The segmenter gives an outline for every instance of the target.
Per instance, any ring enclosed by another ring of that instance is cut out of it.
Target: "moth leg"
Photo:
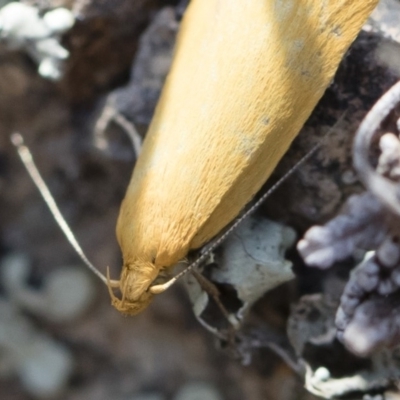
[[[119,300],[115,295],[113,291],[113,289],[121,287],[120,286],[120,281],[112,280],[110,278],[110,274],[109,267],[107,267],[107,273],[106,277],[107,281],[107,286],[112,302],[116,301],[120,301]]]
[[[124,307],[126,299],[126,289],[128,284],[128,280],[127,282],[126,278],[123,286],[121,289],[122,295],[121,302],[121,306]]]

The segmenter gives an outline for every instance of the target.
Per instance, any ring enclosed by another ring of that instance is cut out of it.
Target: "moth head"
[[[138,263],[125,265],[122,270],[120,280],[113,284],[109,278],[109,274],[107,273],[108,288],[113,306],[122,313],[128,315],[137,315],[149,305],[154,295],[150,290],[150,286],[157,277],[160,270],[153,264],[148,262],[136,262]],[[114,288],[118,288],[121,293],[121,299],[114,294]]]

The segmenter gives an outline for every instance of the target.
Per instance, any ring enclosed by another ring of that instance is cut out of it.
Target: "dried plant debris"
[[[116,113],[121,113],[129,120],[145,127],[150,124],[161,89],[170,67],[174,45],[179,26],[177,11],[172,7],[166,7],[159,11],[151,23],[141,36],[137,53],[131,69],[131,78],[128,84],[124,87],[116,89],[108,95],[102,113],[107,112],[107,107],[112,107]]]
[[[131,79],[127,86],[116,90],[109,95],[109,99],[112,99],[117,110],[123,114],[129,119],[137,124],[143,125],[147,126],[150,122],[164,82],[170,67],[175,41],[179,26],[177,11],[172,7],[166,7],[159,11],[152,22],[142,35],[139,42],[139,48],[134,61],[131,72]]]
[[[221,327],[221,313],[216,319],[214,314],[210,312],[210,296],[214,298],[230,323],[236,327],[240,324],[250,307],[268,291],[286,281],[293,279],[292,263],[285,259],[285,251],[292,246],[295,240],[295,232],[290,228],[266,219],[249,217],[227,239],[218,253],[216,253],[204,269],[205,278],[195,275],[187,278],[186,287],[193,305],[194,312],[199,321],[211,331],[218,334]]]
[[[381,0],[378,4],[376,8],[369,18],[368,23],[364,29],[373,31],[377,32],[384,37],[400,43],[400,33],[398,27],[398,16],[400,12],[400,3],[396,0]]]
[[[131,68],[131,78],[128,84],[111,92],[104,101],[94,128],[94,145],[99,149],[114,158],[125,159],[132,158],[130,152],[118,145],[112,140],[109,126],[112,122],[121,127],[131,140],[136,158],[140,152],[142,139],[139,132],[145,130],[150,123],[165,79],[169,70],[172,59],[172,54],[179,25],[178,18],[180,12],[172,7],[166,7],[157,13],[150,25],[141,36],[137,53]]]
[[[47,79],[56,80],[60,79],[62,75],[62,62],[69,57],[69,52],[59,43],[61,35],[70,29],[75,24],[75,19],[71,11],[65,8],[59,8],[46,12],[42,17],[37,8],[20,2],[11,2],[0,9],[0,34],[3,41],[5,41],[9,48],[14,50],[19,49],[25,50],[33,59],[38,65],[38,71],[40,75]]]
[[[318,396],[328,399],[334,399],[347,395],[351,399],[359,399],[362,394],[366,392],[380,391],[384,392],[383,388],[389,385],[393,382],[393,368],[398,370],[399,364],[386,367],[385,362],[388,357],[382,354],[372,364],[371,370],[364,370],[358,371],[353,375],[341,378],[333,378],[328,370],[324,367],[320,367],[314,371],[306,364],[305,386],[308,391]],[[385,395],[382,395],[379,399],[386,399]]]
[[[388,70],[393,72],[398,76],[400,73],[400,33],[398,21],[398,16],[400,12],[400,3],[396,0],[381,0],[374,11],[371,15],[367,24],[363,27],[364,31],[377,33],[382,39],[375,51],[375,56],[378,63],[385,66]]]
[[[382,390],[390,385],[394,379],[400,377],[400,346],[389,351],[385,350],[375,352],[370,358],[359,358],[348,353],[341,343],[336,339],[335,316],[338,302],[328,296],[317,294],[302,297],[298,303],[293,307],[288,322],[288,336],[299,358],[299,364],[304,366],[305,387],[313,394],[329,399],[337,398],[346,395],[354,395],[346,398],[361,398],[362,393]],[[324,365],[320,365],[323,360]]]
[[[336,328],[332,316],[335,312],[338,304],[334,301],[330,301],[319,294],[303,296],[296,306],[293,306],[290,318],[288,321],[287,330],[289,339],[298,356],[302,356],[307,344],[318,346],[322,346],[333,342],[336,334]]]
[[[298,244],[298,250],[308,265],[325,269],[344,259],[352,257],[355,266],[349,276],[339,301],[331,307],[326,308],[326,299],[316,302],[314,315],[321,315],[321,309],[329,310],[330,318],[318,316],[318,323],[309,324],[310,320],[297,320],[298,312],[292,315],[288,328],[289,337],[298,354],[302,354],[307,366],[306,385],[309,390],[324,397],[329,398],[354,390],[366,392],[379,386],[384,387],[400,376],[400,366],[398,359],[400,340],[400,206],[399,196],[400,146],[399,134],[400,130],[400,82],[382,97],[365,118],[356,135],[354,150],[354,163],[360,179],[368,190],[364,193],[349,198],[341,213],[323,226],[315,226],[309,229]],[[353,375],[348,374],[340,380],[333,379],[332,370],[326,366],[311,365],[309,355],[304,355],[306,344],[315,344],[315,331],[321,330],[322,325],[329,337],[335,337],[352,353],[369,361],[372,365]],[[310,302],[309,298],[301,300],[303,305]],[[330,372],[322,374],[321,367]]]

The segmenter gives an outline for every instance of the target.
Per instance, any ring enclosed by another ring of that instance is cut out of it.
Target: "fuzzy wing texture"
[[[184,17],[177,43],[172,68],[168,77],[121,209],[117,227],[117,234],[126,265],[140,260],[153,262],[159,266],[170,266],[185,256],[189,249],[199,247],[215,235],[234,218],[265,182],[310,114],[331,80],[344,53],[354,39],[377,2],[371,0],[192,0]]]

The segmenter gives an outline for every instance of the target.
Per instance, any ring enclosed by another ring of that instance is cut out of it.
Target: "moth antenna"
[[[223,243],[232,232],[235,231],[242,222],[259,208],[274,191],[308,160],[322,145],[325,140],[342,121],[348,112],[344,112],[338,120],[329,130],[325,135],[322,140],[315,145],[292,167],[273,185],[246,211],[239,217],[236,220],[225,232],[205,246],[200,256],[192,263],[182,271],[168,281],[163,284],[155,285],[150,288],[150,292],[154,294],[159,294],[163,292],[173,285],[175,282],[188,272],[199,266],[202,262],[206,260],[210,253]]]
[[[104,283],[109,286],[115,287],[119,285],[118,281],[112,280],[108,280],[89,260],[83,251],[60,211],[54,199],[42,177],[33,160],[32,154],[29,149],[24,143],[23,137],[18,133],[13,133],[11,136],[11,142],[16,148],[19,156],[29,175],[42,196],[55,220],[71,245],[82,260],[93,273]]]

